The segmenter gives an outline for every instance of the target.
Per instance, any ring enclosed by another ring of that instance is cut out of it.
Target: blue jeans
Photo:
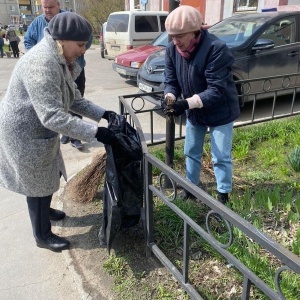
[[[233,128],[233,122],[225,125],[213,127],[209,127],[211,144],[211,151],[213,164],[217,186],[217,190],[222,193],[229,193],[232,189],[232,160],[231,155]],[[184,149],[184,153],[186,157],[186,179],[197,185],[199,184],[200,177],[202,156],[205,136],[208,129],[207,126],[192,125],[187,119],[186,124],[186,135]]]

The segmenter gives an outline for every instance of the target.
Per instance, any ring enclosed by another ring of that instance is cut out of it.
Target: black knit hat
[[[50,21],[48,25],[48,29],[53,39],[58,40],[86,41],[89,40],[92,33],[92,28],[89,22],[84,18],[72,12],[61,12],[54,16]]]

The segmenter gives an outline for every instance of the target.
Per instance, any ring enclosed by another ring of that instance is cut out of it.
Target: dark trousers
[[[85,83],[86,81],[84,67],[80,74],[75,81],[75,82],[77,85],[77,87],[80,92],[82,96],[84,96],[85,88]],[[76,116],[81,119],[82,119],[82,116],[70,111],[70,113],[72,116]],[[73,138],[72,140],[74,140]]]
[[[10,43],[11,49],[15,58],[18,57],[19,57],[19,53],[18,42],[16,41],[11,41]]]
[[[80,92],[83,98],[85,90],[85,80],[86,82],[84,67],[80,74],[75,81],[75,82],[77,85],[77,87]],[[82,116],[79,115],[75,113],[71,112],[70,111],[71,115],[76,116],[82,119]]]
[[[40,240],[46,240],[51,234],[51,223],[49,218],[50,210],[50,206],[52,198],[52,195],[44,197],[28,197],[27,195],[27,201],[28,209],[32,227],[33,233],[34,236],[37,241]]]
[[[76,85],[77,83],[77,88],[78,88],[82,96],[84,96],[85,88],[85,84],[86,80],[85,76],[85,72],[84,68],[83,68],[80,74],[75,81]]]

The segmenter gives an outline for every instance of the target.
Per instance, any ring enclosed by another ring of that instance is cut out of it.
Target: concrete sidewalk
[[[66,252],[58,253],[36,247],[31,228],[25,197],[6,190],[0,187],[0,192],[1,196],[0,201],[0,238],[1,242],[0,255],[0,299],[5,300],[21,300],[46,299],[50,300],[59,299],[88,299],[81,287],[80,282],[80,276],[75,272]],[[52,228],[54,232],[59,233],[59,224]]]

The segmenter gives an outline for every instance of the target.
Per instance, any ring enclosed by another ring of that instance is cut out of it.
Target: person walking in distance
[[[4,43],[4,35],[5,37],[4,33],[2,36],[1,31],[0,29],[0,55],[2,59],[4,55],[4,49],[3,51]]]
[[[19,58],[19,49],[18,44],[20,40],[20,39],[17,35],[14,29],[8,28],[6,35],[6,40],[10,41],[9,42],[9,44],[13,53],[14,58]]]
[[[44,13],[38,17],[30,24],[24,37],[24,44],[26,49],[29,50],[35,45],[43,38],[44,34],[44,29],[48,24],[51,19],[58,13],[63,13],[64,11],[60,9],[60,2],[56,0],[42,0],[41,2],[43,11]],[[84,96],[85,88],[85,81],[86,81],[84,68],[86,63],[83,55],[77,58],[77,63],[81,66],[82,70],[78,77],[74,80],[82,96]],[[82,149],[83,145],[80,140],[71,138],[63,135],[61,138],[61,143],[64,144],[71,142],[71,145],[77,149]],[[92,40],[92,34],[86,46],[87,50],[91,46]],[[83,117],[73,112],[70,113],[79,118]]]
[[[217,186],[218,200],[225,204],[228,200],[228,195],[232,190],[232,160],[231,156],[233,127],[233,123],[239,115],[240,111],[237,93],[231,70],[234,59],[227,45],[215,37],[202,27],[202,17],[199,11],[191,6],[181,5],[170,13],[167,18],[165,24],[166,30],[173,40],[167,45],[165,59],[165,82],[164,93],[165,97],[164,110],[167,115],[178,116],[186,112],[187,116],[186,127],[186,134],[184,148],[184,153],[186,157],[186,179],[195,184],[199,185],[204,141],[208,128],[210,133],[212,159]],[[183,189],[178,198],[184,199],[193,198],[191,194]],[[184,100],[177,100],[181,95]]]
[[[54,251],[60,251],[69,248],[70,244],[68,240],[52,233],[50,221],[62,220],[66,214],[62,211],[50,208],[52,196],[59,188],[61,175],[67,180],[65,167],[60,147],[60,133],[74,138],[90,142],[95,138],[100,142],[118,147],[118,140],[113,132],[105,127],[99,127],[96,122],[91,123],[71,115],[69,111],[75,112],[97,122],[103,118],[107,120],[112,113],[82,97],[74,81],[82,70],[75,59],[86,52],[86,45],[92,32],[92,28],[88,21],[76,14],[69,12],[64,12],[53,17],[45,30],[43,39],[20,59],[15,66],[4,97],[0,102],[0,186],[26,196],[33,233],[37,246]]]

